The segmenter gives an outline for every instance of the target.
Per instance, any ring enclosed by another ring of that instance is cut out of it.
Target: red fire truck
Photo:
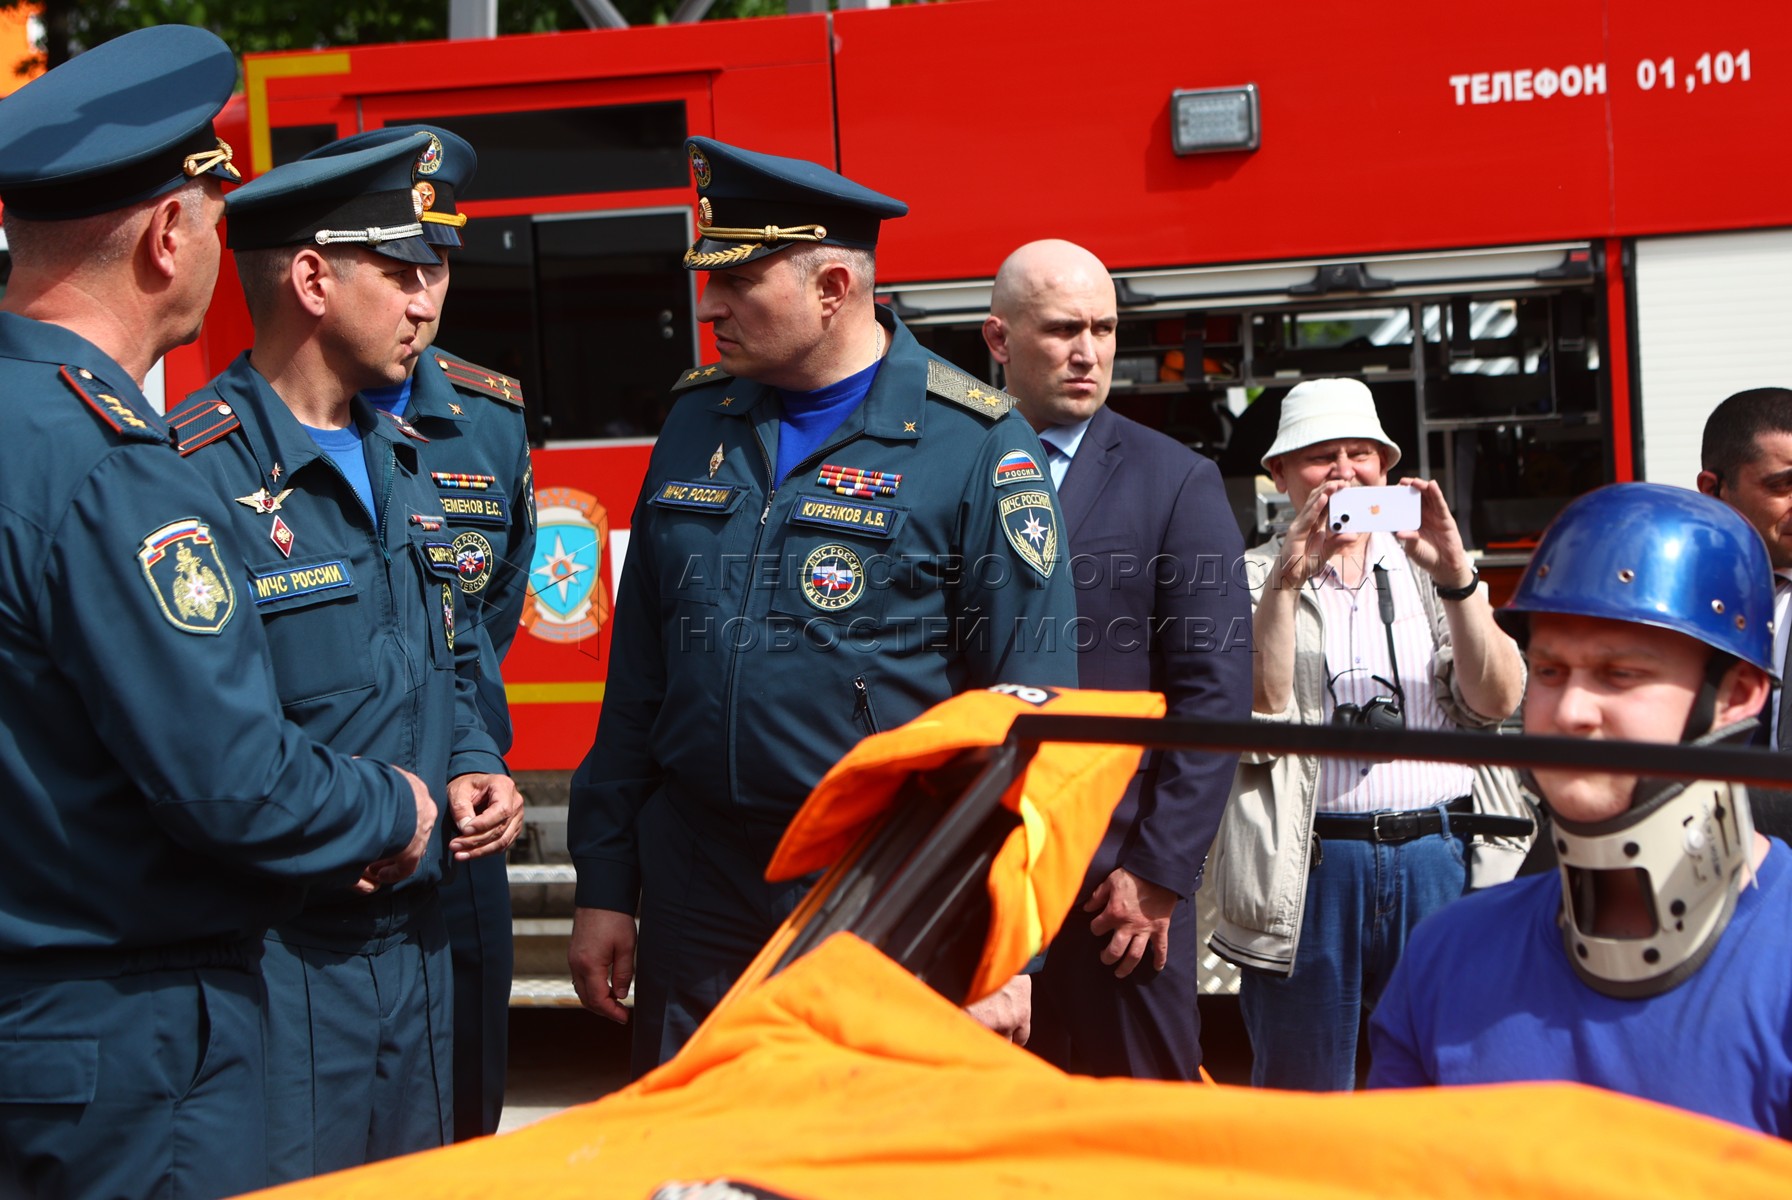
[[[886,226],[878,263],[883,296],[925,342],[980,376],[992,370],[978,333],[994,269],[1022,241],[1056,235],[1086,244],[1114,269],[1122,307],[1114,405],[1218,457],[1246,528],[1266,519],[1254,478],[1283,391],[1302,377],[1352,373],[1370,382],[1410,467],[1443,480],[1489,575],[1522,562],[1529,541],[1568,497],[1613,478],[1692,482],[1702,421],[1718,399],[1745,386],[1792,382],[1792,171],[1773,131],[1792,110],[1792,8],[1729,2],[1690,7],[1665,0],[1512,1],[1495,11],[1409,0],[1362,6],[1291,3],[1268,8],[1174,0],[959,0],[883,10],[252,56],[225,133],[257,172],[354,130],[425,119],[466,135],[482,156],[440,343],[522,381],[533,437],[542,526],[529,611],[507,665],[521,768],[570,769],[587,747],[603,694],[609,593],[627,541],[629,512],[676,373],[711,353],[693,314],[699,280],[678,262],[692,237],[694,191],[681,143],[691,133],[820,161],[911,204],[911,215]],[[176,399],[225,366],[249,338],[232,271],[226,269],[202,341],[168,359],[163,391]]]

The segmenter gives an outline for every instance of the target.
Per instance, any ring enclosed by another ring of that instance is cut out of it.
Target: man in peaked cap
[[[236,174],[211,124],[237,79],[231,52],[209,32],[167,25],[130,33],[78,56],[0,102],[0,201],[14,266],[0,319],[0,503],[7,529],[0,583],[0,768],[8,782],[9,843],[0,878],[0,1196],[232,1195],[267,1183],[258,961],[267,924],[296,912],[307,885],[391,884],[417,864],[435,821],[435,803],[414,775],[325,750],[280,716],[266,637],[243,590],[245,545],[232,537],[230,507],[173,450],[171,433],[138,386],[157,358],[195,335],[215,282],[223,182]]]
[[[448,129],[421,125],[390,127],[352,135],[310,153],[308,159],[331,157],[428,133],[430,138],[413,169],[424,239],[441,259],[422,273],[438,317],[420,327],[412,371],[403,383],[364,391],[368,401],[405,419],[428,439],[420,453],[440,494],[478,654],[479,716],[501,752],[508,752],[513,735],[500,666],[518,627],[525,599],[535,533],[534,496],[520,382],[445,352],[434,345],[449,282],[452,253],[462,245],[460,231],[469,219],[457,207],[477,168],[473,146]],[[501,1116],[506,1076],[510,988],[514,961],[509,890],[504,857],[493,855],[468,862],[440,887],[452,948],[454,981],[454,1129],[456,1141],[495,1133]]]
[[[246,588],[274,649],[280,702],[301,726],[339,751],[402,761],[429,784],[460,835],[436,847],[410,882],[370,896],[352,889],[313,889],[301,914],[273,925],[265,948],[270,1172],[278,1183],[445,1143],[451,1138],[450,958],[437,885],[456,862],[503,851],[521,825],[521,801],[476,707],[477,644],[456,567],[450,524],[422,453],[428,439],[404,419],[374,409],[358,392],[403,382],[417,358],[421,330],[438,316],[422,274],[439,260],[424,239],[414,172],[434,139],[417,132],[387,144],[276,168],[231,196],[228,231],[256,334],[253,348],[169,415],[185,455],[231,505],[234,529],[251,549]]]
[[[1075,686],[1075,652],[1064,640],[1077,612],[1062,548],[1062,522],[1037,438],[1006,396],[925,351],[893,315],[873,304],[874,250],[882,221],[906,213],[906,206],[816,165],[694,138],[687,143],[698,190],[698,238],[684,264],[709,273],[697,317],[712,326],[721,361],[688,370],[673,386],[681,395],[653,451],[619,588],[608,690],[594,744],[574,779],[568,832],[579,880],[570,967],[585,1006],[620,1022],[631,979],[635,987],[633,1070],[641,1074],[678,1050],[801,896],[805,883],[766,884],[762,873],[787,822],[825,770],[863,736],[904,722],[953,693],[990,684]],[[1024,1030],[1024,1009],[1002,1020],[1012,1033]]]

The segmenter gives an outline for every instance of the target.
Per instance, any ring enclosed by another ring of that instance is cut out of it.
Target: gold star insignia
[[[915,422],[904,422],[904,431],[912,433],[917,431]]]
[[[686,381],[698,379],[701,375],[701,372],[697,370],[691,370],[685,377]]]
[[[498,381],[488,374],[485,378],[485,383],[488,388],[496,388]]]
[[[503,396],[507,401],[513,397],[511,387],[507,381],[502,388]]]
[[[734,401],[734,397],[725,397],[719,404],[720,407],[728,407],[732,405]]]
[[[702,370],[701,374],[704,378],[714,374],[716,369],[713,365]]]
[[[451,412],[455,415],[463,415],[464,410],[460,405],[452,403],[449,405]]]

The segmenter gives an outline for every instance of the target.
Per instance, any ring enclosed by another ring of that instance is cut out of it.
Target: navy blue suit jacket
[[[1079,686],[1097,689],[1163,691],[1170,716],[1244,721],[1250,718],[1253,658],[1248,589],[1237,575],[1244,547],[1215,464],[1174,440],[1105,408],[1097,411],[1065,475],[1060,493],[1079,615]],[[1152,751],[1121,802],[1088,877],[1091,888],[1118,866],[1184,896],[1193,895],[1229,795],[1237,755]]]

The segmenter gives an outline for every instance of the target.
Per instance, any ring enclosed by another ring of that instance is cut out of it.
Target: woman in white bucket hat
[[[1373,1005],[1414,923],[1465,890],[1470,840],[1508,828],[1476,808],[1473,770],[1467,766],[1245,754],[1209,868],[1219,911],[1211,945],[1245,968],[1240,1005],[1254,1049],[1253,1081],[1260,1086],[1340,1091],[1354,1086],[1359,1022]],[[1440,487],[1434,481],[1407,480],[1420,495],[1420,528],[1395,535],[1333,533],[1328,529],[1329,499],[1348,486],[1382,486],[1402,453],[1382,427],[1370,388],[1354,379],[1320,379],[1299,384],[1285,397],[1275,440],[1261,461],[1296,512],[1288,532],[1247,553],[1257,653],[1252,714],[1259,720],[1345,724],[1368,728],[1489,728],[1512,714],[1523,695],[1524,670],[1516,645],[1499,630]]]

